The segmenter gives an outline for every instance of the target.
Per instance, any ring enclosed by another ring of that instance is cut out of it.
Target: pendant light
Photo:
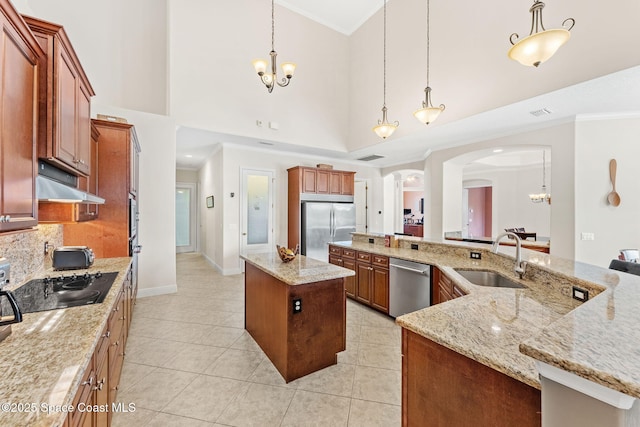
[[[545,150],[543,150],[543,179],[542,183],[541,192],[536,194],[529,194],[531,202],[536,203],[547,202],[549,205],[551,202],[551,197],[550,193],[547,193],[546,180],[546,165]]]
[[[513,45],[508,52],[508,56],[524,65],[537,67],[542,63],[551,58],[561,46],[565,44],[570,38],[570,31],[575,24],[574,18],[568,18],[563,21],[561,29],[545,30],[542,19],[542,10],[545,5],[542,1],[536,0],[529,11],[532,13],[532,22],[529,36],[519,40],[518,33],[513,33],[510,37],[510,43]]]
[[[414,116],[421,122],[428,125],[430,123],[436,120],[440,114],[445,109],[445,105],[441,103],[439,107],[433,107],[431,100],[431,88],[429,84],[430,54],[430,1],[427,0],[427,6],[426,21],[427,25],[426,32],[426,45],[427,85],[424,90],[425,94],[425,101],[422,102],[422,107],[414,112]]]
[[[282,69],[285,76],[278,82],[276,60],[277,54],[274,47],[275,20],[274,17],[274,0],[272,0],[271,11],[271,22],[272,26],[271,37],[271,49],[270,53],[271,63],[271,68],[270,73],[266,73],[268,62],[262,59],[254,60],[252,63],[263,84],[267,87],[269,93],[271,93],[276,83],[280,86],[283,87],[287,86],[292,78],[296,67],[295,63],[286,62],[281,64]]]
[[[378,125],[373,128],[374,132],[380,137],[384,139],[392,135],[399,125],[398,120],[390,124],[387,119],[386,96],[386,6],[387,0],[384,0],[383,37],[383,96],[382,121],[378,120]]]

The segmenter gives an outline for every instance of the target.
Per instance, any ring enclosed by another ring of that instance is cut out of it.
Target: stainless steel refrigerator
[[[306,201],[301,203],[301,244],[300,253],[308,257],[324,261],[328,261],[328,243],[342,241],[350,241],[352,232],[356,230],[356,224],[355,205],[352,203],[330,202],[318,202]]]

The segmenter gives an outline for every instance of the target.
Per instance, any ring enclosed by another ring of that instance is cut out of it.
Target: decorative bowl
[[[278,254],[282,261],[286,263],[292,261],[296,256],[299,252],[299,245],[296,245],[295,249],[291,249],[277,245],[276,246]]]

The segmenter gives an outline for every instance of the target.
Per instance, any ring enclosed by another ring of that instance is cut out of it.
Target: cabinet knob
[[[108,331],[102,336],[105,338],[109,338],[111,334],[110,331]]]
[[[95,391],[101,391],[103,388],[105,381],[105,377],[95,384],[97,385],[93,387],[94,392]]]
[[[86,381],[82,382],[81,385],[87,385],[91,386],[93,384],[94,378],[95,377],[91,377]]]

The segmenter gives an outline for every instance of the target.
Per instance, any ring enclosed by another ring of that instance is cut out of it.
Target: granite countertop
[[[62,407],[71,404],[106,323],[116,298],[122,287],[131,258],[96,259],[92,267],[81,272],[119,272],[103,303],[71,308],[23,314],[23,322],[12,325],[12,334],[0,343],[0,404],[14,404],[8,408],[0,407],[1,425],[58,426],[64,425],[67,414]],[[31,278],[60,274],[51,270],[45,270]]]
[[[274,252],[250,254],[241,254],[240,257],[251,264],[281,281],[289,285],[299,285],[341,278],[355,275],[354,271],[301,255],[297,255],[295,259],[287,263],[283,262],[275,251]]]
[[[433,239],[399,238],[400,248],[384,248],[384,236],[374,236],[355,233],[352,242],[340,242],[336,245],[436,266],[469,295],[398,317],[396,321],[401,326],[534,387],[540,388],[535,359],[636,398],[640,398],[640,351],[637,344],[640,340],[640,310],[640,277],[555,257],[534,251],[523,250],[523,259],[530,263],[524,280],[518,279],[513,272],[513,247],[501,247],[498,254],[491,253],[489,245]],[[495,270],[525,285],[527,289],[492,288],[473,285],[455,272],[455,268]],[[584,304],[571,298],[571,289],[574,284],[590,291],[590,299]],[[481,251],[482,260],[473,260],[468,257],[470,249]],[[419,245],[419,250],[408,249],[412,243]],[[373,237],[375,244],[367,243]]]

